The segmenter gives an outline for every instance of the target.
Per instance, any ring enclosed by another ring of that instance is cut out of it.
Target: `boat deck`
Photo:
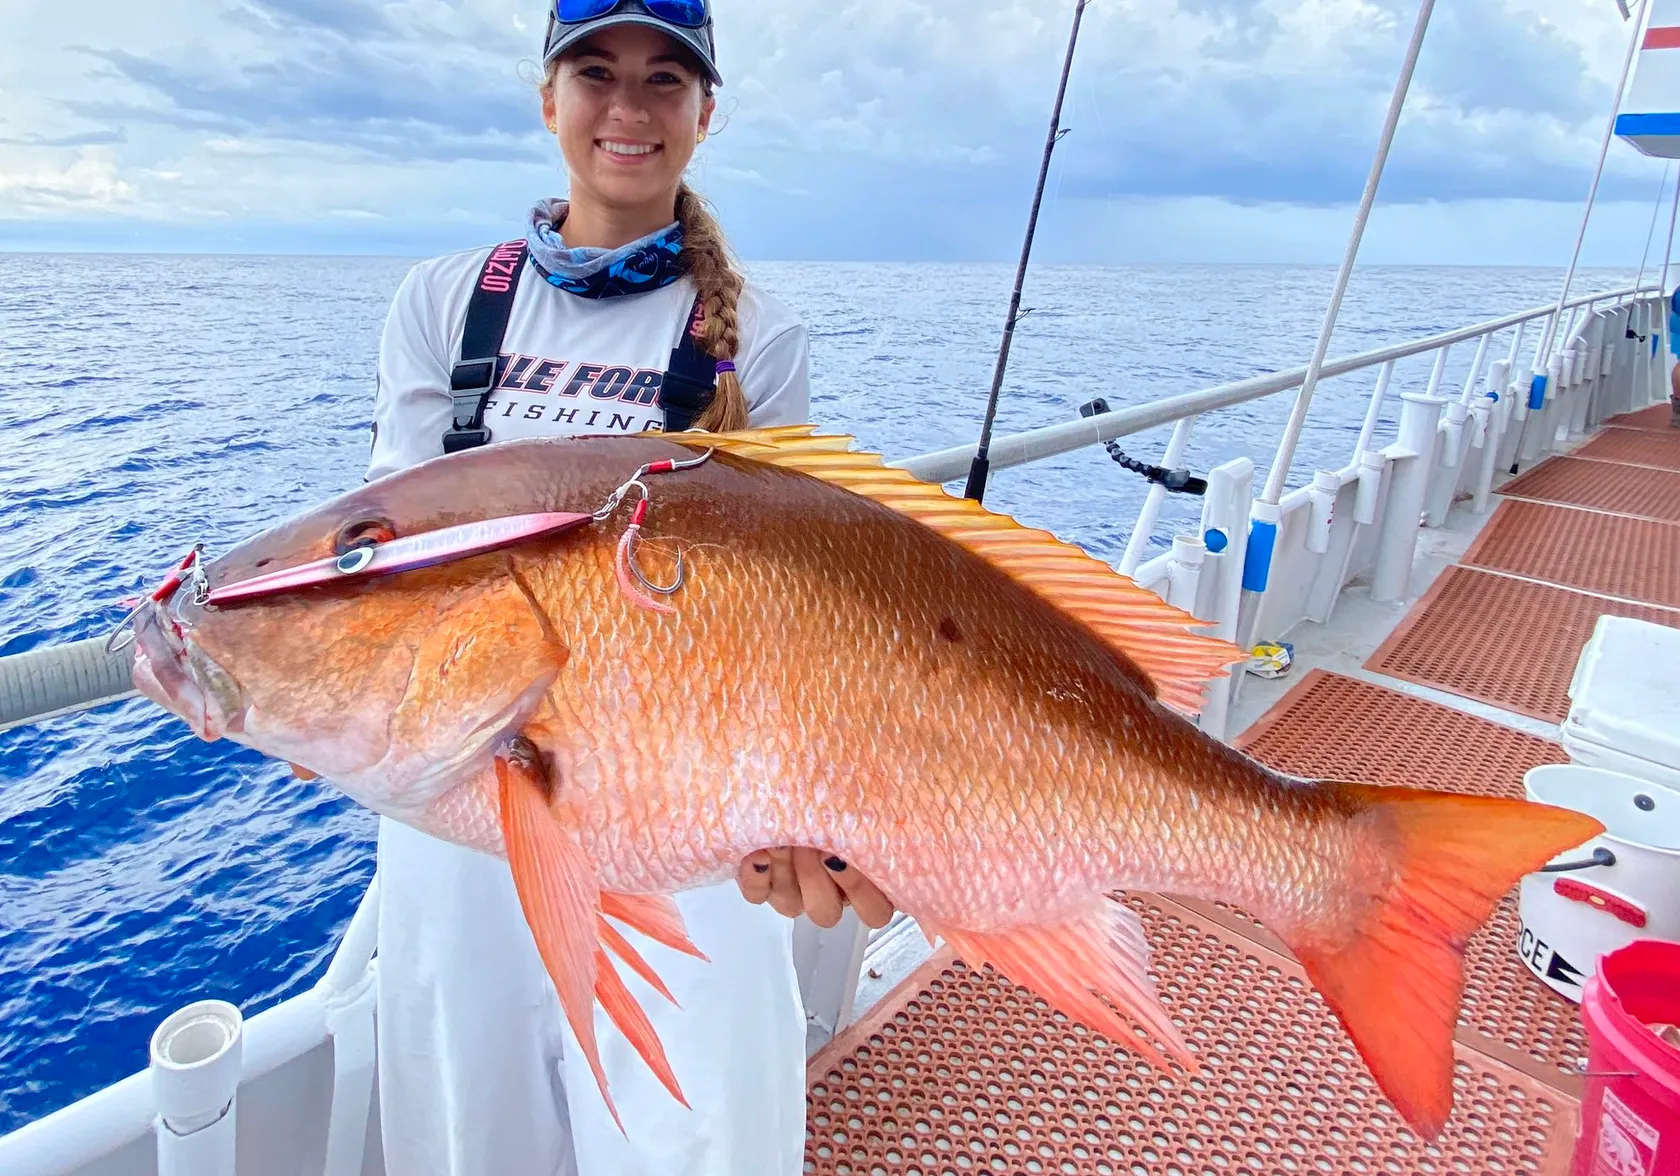
[[[1343,1031],[1285,947],[1239,909],[1134,892],[1121,896],[1144,917],[1163,1001],[1205,1064],[1201,1074],[1159,1073],[989,972],[975,973],[943,948],[812,1058],[808,1069],[810,1129],[805,1171],[824,1176],[939,1176],[976,1172],[1060,1174],[1387,1173],[1549,1174],[1566,1172],[1577,1119],[1585,1038],[1576,1007],[1532,978],[1516,955],[1516,896],[1509,896],[1470,946],[1456,1049],[1456,1109],[1444,1134],[1431,1144],[1411,1133],[1379,1093]],[[1552,457],[1500,488],[1504,500],[1468,546],[1363,662],[1299,655],[1296,682],[1236,742],[1281,770],[1308,775],[1520,797],[1527,769],[1568,758],[1553,739],[1577,660],[1598,616],[1612,613],[1680,627],[1680,439],[1664,404],[1620,417],[1572,455]]]

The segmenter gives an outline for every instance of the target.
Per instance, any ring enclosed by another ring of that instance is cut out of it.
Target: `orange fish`
[[[443,458],[367,485],[238,546],[137,619],[136,684],[211,739],[223,734],[324,777],[370,808],[441,838],[507,858],[539,950],[610,1106],[590,1016],[597,999],[676,1098],[681,1086],[613,958],[661,989],[656,970],[622,937],[614,921],[696,956],[669,894],[733,877],[741,858],[764,847],[805,844],[843,856],[974,967],[990,966],[1126,1049],[1194,1067],[1194,1057],[1154,993],[1141,922],[1108,892],[1129,887],[1237,904],[1256,915],[1295,952],[1400,1113],[1432,1137],[1451,1111],[1452,1048],[1466,940],[1522,875],[1603,830],[1588,816],[1520,801],[1285,777],[1207,736],[1182,715],[1241,653],[1197,632],[1198,622],[1076,549],[851,450],[850,441],[802,427],[717,436],[563,439],[510,443]],[[235,604],[206,603],[206,592],[379,544],[472,522],[539,512],[578,512],[596,519],[569,531],[397,574],[332,581]],[[625,485],[642,466],[710,458]],[[626,517],[645,489],[652,512],[637,530]]]

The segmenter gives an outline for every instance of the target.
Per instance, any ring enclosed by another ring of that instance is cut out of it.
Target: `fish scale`
[[[1192,1067],[1195,1058],[1156,999],[1137,916],[1104,896],[1123,886],[1240,904],[1290,944],[1400,1111],[1424,1133],[1437,1131],[1451,1107],[1451,1051],[1464,941],[1520,875],[1597,833],[1590,818],[1525,802],[1285,778],[1203,734],[1181,713],[1241,652],[1199,633],[1197,622],[1076,549],[850,450],[850,441],[799,428],[739,434],[517,442],[442,458],[366,486],[242,545],[207,568],[212,588],[329,557],[344,529],[373,520],[398,537],[503,515],[592,511],[640,467],[711,452],[699,467],[649,475],[644,553],[663,577],[681,552],[686,578],[666,609],[638,594],[620,562],[623,519],[424,569],[206,610],[176,598],[166,608],[188,636],[180,649],[159,641],[155,615],[137,627],[143,655],[180,658],[178,671],[144,679],[160,702],[192,714],[162,683],[193,681],[195,698],[241,698],[229,734],[320,774],[363,802],[438,836],[506,856],[537,946],[586,1055],[596,1059],[590,993],[677,1098],[681,1083],[610,961],[658,971],[603,928],[606,911],[677,950],[692,950],[665,895],[728,878],[753,851],[802,844],[840,855],[976,967],[991,966],[1129,1050]]]

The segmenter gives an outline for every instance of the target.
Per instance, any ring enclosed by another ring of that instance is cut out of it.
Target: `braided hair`
[[[698,292],[701,316],[694,333],[701,348],[719,362],[734,362],[740,346],[738,307],[744,279],[733,265],[723,231],[701,197],[685,183],[678,190],[675,213],[684,233],[682,258]],[[727,370],[717,375],[716,392],[710,404],[695,425],[710,432],[729,432],[747,428],[749,407],[737,373]]]

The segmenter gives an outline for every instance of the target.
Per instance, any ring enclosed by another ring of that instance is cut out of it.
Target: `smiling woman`
[[[634,1046],[603,1020],[595,1035],[567,1023],[521,905],[522,894],[504,860],[431,837],[462,814],[429,810],[381,820],[378,999],[381,1114],[387,1170],[413,1176],[489,1174],[798,1173],[803,1159],[805,1019],[792,964],[790,915],[833,926],[847,901],[875,927],[893,914],[888,900],[842,860],[808,847],[758,851],[741,864],[737,882],[682,894],[674,901],[706,961],[680,956],[632,929],[626,961],[652,960],[669,993],[626,977],[652,1028]],[[540,107],[569,172],[569,198],[538,203],[524,239],[427,261],[411,271],[394,299],[381,348],[370,480],[448,453],[517,438],[703,427],[715,431],[805,422],[809,415],[808,342],[803,324],[734,268],[720,226],[682,177],[709,128],[720,78],[705,0],[558,0],[549,17]],[[689,1103],[674,1100],[637,1053],[655,1034]],[[603,1002],[612,994],[604,954],[594,964]],[[563,667],[534,721],[568,688]],[[506,838],[491,820],[488,847],[507,851]],[[567,645],[588,643],[588,634],[557,634]],[[603,945],[626,943],[603,923]]]

